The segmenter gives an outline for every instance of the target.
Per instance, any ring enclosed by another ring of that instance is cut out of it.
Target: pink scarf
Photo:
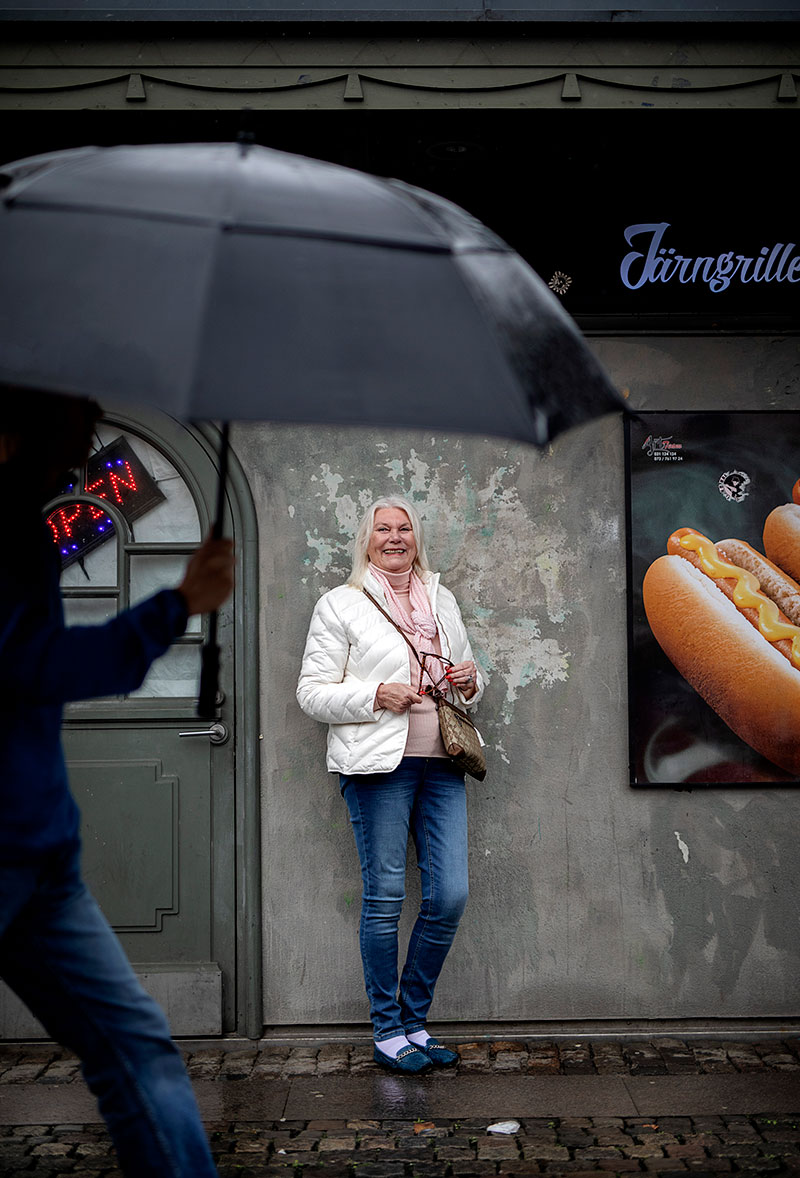
[[[409,603],[411,610],[410,618],[402,606],[390,581],[372,562],[368,569],[384,593],[390,614],[397,625],[407,634],[419,653],[434,651],[433,643],[437,633],[437,627],[428,596],[421,578],[412,569],[409,578]],[[426,665],[434,681],[443,675],[445,668],[438,660],[426,660]]]

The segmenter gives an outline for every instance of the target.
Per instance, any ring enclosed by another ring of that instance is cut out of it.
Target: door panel
[[[193,1035],[221,1034],[223,1022],[223,973],[232,968],[230,922],[217,929],[216,915],[233,889],[232,858],[214,838],[212,796],[216,758],[226,759],[224,746],[213,746],[206,737],[181,738],[178,732],[207,727],[205,723],[184,720],[177,723],[124,727],[108,724],[71,730],[64,739],[73,791],[83,814],[84,877],[119,935],[128,956],[166,1007],[180,1013],[180,1023]],[[112,747],[115,760],[106,756]]]
[[[179,776],[165,774],[162,762],[149,759],[122,761],[74,759],[75,751],[84,756],[102,754],[102,748],[91,748],[99,734],[102,746],[113,740],[116,753],[122,755],[121,741],[108,731],[99,733],[71,732],[68,741],[68,769],[83,820],[83,858],[84,878],[95,895],[102,895],[105,915],[119,933],[163,933],[165,916],[174,917],[180,912]],[[145,733],[135,733],[140,740]]]

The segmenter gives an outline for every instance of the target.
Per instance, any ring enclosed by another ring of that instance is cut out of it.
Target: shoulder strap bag
[[[485,778],[487,769],[483,744],[476,727],[468,715],[449,700],[444,692],[432,681],[431,687],[425,690],[433,697],[437,708],[440,731],[445,749],[451,761],[456,768],[480,781]],[[364,594],[399,632],[411,650],[423,673],[430,674],[420,658],[416,649],[407,636],[390,615],[369,591],[364,589]]]

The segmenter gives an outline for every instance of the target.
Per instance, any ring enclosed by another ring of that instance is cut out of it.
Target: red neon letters
[[[50,514],[46,521],[51,530],[63,557],[68,557],[101,540],[114,531],[114,525],[108,514],[95,504],[73,503],[60,508]],[[139,489],[130,464],[125,458],[116,458],[104,462],[99,472],[95,469],[84,488],[87,493],[101,499],[106,499],[124,509],[127,500],[135,496]]]

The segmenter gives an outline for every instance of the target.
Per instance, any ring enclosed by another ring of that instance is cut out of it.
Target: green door
[[[231,600],[220,613],[221,676],[217,718],[210,722],[197,719],[195,709],[205,619],[192,618],[186,635],[153,665],[143,686],[130,696],[71,705],[66,711],[64,741],[73,792],[83,814],[84,876],[148,989],[164,1005],[174,1035],[215,1036],[237,1028],[237,899],[235,843],[235,603]],[[62,588],[68,624],[89,624],[103,621],[160,588],[177,585],[188,556],[208,530],[216,492],[216,470],[205,438],[163,418],[154,430],[128,418],[110,414],[101,422],[84,481],[79,478],[45,512],[63,556]],[[44,1032],[5,987],[0,995],[0,1036],[31,1037]]]

